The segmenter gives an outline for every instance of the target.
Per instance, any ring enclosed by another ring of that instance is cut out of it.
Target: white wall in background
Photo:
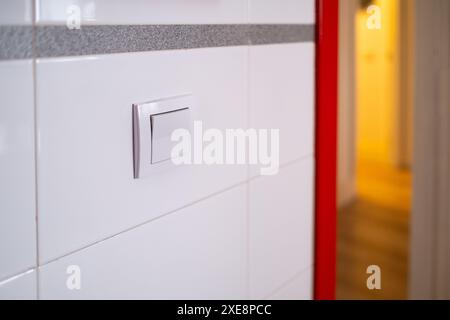
[[[449,244],[450,226],[449,212],[450,204],[449,196],[450,184],[450,153],[449,146],[450,128],[449,95],[450,78],[450,2],[443,0],[415,1],[414,6],[416,29],[414,41],[415,49],[416,68],[414,106],[414,160],[413,207],[411,220],[410,287],[410,299],[439,299],[446,300],[450,299],[450,248]]]

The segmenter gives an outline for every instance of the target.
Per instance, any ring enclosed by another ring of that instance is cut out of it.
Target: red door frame
[[[338,62],[338,16],[339,0],[316,0],[316,51],[316,145],[315,149],[316,159],[315,214],[315,265],[314,298],[320,300],[335,299],[336,275],[336,223],[337,218],[336,203],[337,145]]]

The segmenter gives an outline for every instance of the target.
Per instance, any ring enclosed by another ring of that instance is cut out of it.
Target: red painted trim
[[[315,268],[314,297],[319,300],[330,299],[335,299],[336,275],[336,221],[337,215],[336,204],[337,142],[338,57],[338,0],[316,0],[317,17],[316,44],[317,51],[316,64],[316,191],[315,208],[316,212],[315,229]]]

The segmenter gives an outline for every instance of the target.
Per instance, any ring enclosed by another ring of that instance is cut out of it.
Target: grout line
[[[296,273],[291,277],[285,281],[276,288],[270,293],[265,296],[262,300],[269,300],[269,298],[279,292],[285,288],[292,282],[302,275],[303,274],[308,270],[314,267],[314,266],[315,265],[311,264]]]
[[[250,16],[251,4],[251,0],[247,0],[247,20],[246,18],[247,24],[250,24]]]
[[[30,268],[11,276],[5,277],[7,278],[0,279],[0,286],[2,286],[19,278],[28,274],[30,274],[34,271],[38,269],[35,268]]]
[[[251,262],[250,255],[251,257],[250,242],[251,241],[250,234],[251,229],[250,222],[251,224],[250,211],[250,184],[248,180],[246,183],[246,225],[247,223],[246,230],[247,231],[246,238],[246,254],[247,252],[246,261],[246,269],[247,267],[246,274],[246,291],[247,299],[251,299]]]
[[[56,258],[53,258],[45,262],[42,262],[39,267],[43,267],[51,263],[66,257],[84,250],[116,237],[126,233],[144,226],[150,223],[161,219],[170,215],[180,213],[178,212],[182,210],[204,201],[241,186],[245,186],[248,180],[245,180],[238,183],[216,192],[197,200],[170,211],[157,217],[147,220],[141,223],[134,226],[130,227],[115,234],[89,244],[67,253]]]
[[[246,194],[246,258],[246,296],[248,301],[251,297],[251,266],[250,233],[251,229],[250,208],[250,179],[251,169],[249,164],[247,164],[247,171]],[[251,123],[250,114],[251,114],[250,110],[251,98],[250,87],[251,83],[250,78],[250,50],[251,42],[248,36],[247,45],[247,106],[247,129],[250,128]],[[247,0],[247,17],[246,22],[248,26],[250,23],[250,0]],[[247,145],[247,154],[249,154],[249,145]]]
[[[21,271],[19,271],[13,274],[8,275],[4,276],[6,277],[0,278],[0,286],[5,284],[22,276],[29,273],[34,270],[37,270],[36,267],[30,267],[32,268],[28,268]]]
[[[32,60],[33,94],[34,127],[34,174],[35,196],[35,223],[36,245],[36,294],[38,301],[40,298],[40,285],[39,268],[40,262],[39,239],[39,228],[38,205],[38,157],[39,149],[38,151],[39,141],[38,131],[37,108],[37,85],[36,58],[37,54],[36,47],[36,0],[32,0]]]
[[[246,23],[249,27],[250,23],[250,16],[251,4],[251,0],[247,0],[247,16]],[[249,36],[248,39],[248,45],[251,45],[251,40]]]
[[[304,155],[297,158],[293,160],[291,160],[279,166],[279,170],[280,170],[284,169],[301,162],[309,159],[314,158],[315,154],[313,153],[305,155]],[[255,180],[267,177],[274,177],[278,175],[271,176],[261,175],[259,174],[254,176],[249,176],[248,181],[249,182],[255,181]]]
[[[250,242],[250,233],[251,229],[250,222],[251,224],[250,213],[250,174],[251,172],[249,163],[247,166],[247,171],[246,194],[246,254],[246,291],[247,299],[251,299],[251,277]],[[251,122],[250,116],[251,116],[250,108],[251,102],[250,87],[251,83],[250,76],[250,46],[247,46],[247,129],[250,128]],[[250,154],[249,151],[250,147],[247,143],[247,155]],[[250,1],[248,0],[248,5]]]

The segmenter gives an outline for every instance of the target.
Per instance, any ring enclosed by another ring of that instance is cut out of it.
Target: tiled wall
[[[36,223],[35,150],[34,113],[33,61],[29,59],[0,61],[0,299],[9,298],[20,298],[33,299],[37,297],[36,270],[37,259],[36,242]],[[0,19],[0,28],[7,25],[32,25],[32,10],[30,1],[21,1],[10,0],[1,2]]]
[[[7,60],[0,61],[0,198],[0,298],[161,298],[310,299],[312,295],[313,262],[314,130],[314,43],[309,41],[258,45],[242,45],[188,49]],[[210,128],[280,128],[280,173],[274,176],[259,176],[258,168],[243,166],[184,166],[143,179],[133,180],[131,104],[180,94],[192,91],[197,100],[194,117]],[[82,23],[96,25],[167,24],[314,24],[314,0],[202,0],[191,3],[181,0],[126,1],[110,0],[36,0],[3,0],[0,5],[9,15],[0,14],[0,25],[64,25],[67,5],[76,4],[82,8]],[[81,267],[81,290],[69,290],[66,285],[67,269],[71,264]]]

